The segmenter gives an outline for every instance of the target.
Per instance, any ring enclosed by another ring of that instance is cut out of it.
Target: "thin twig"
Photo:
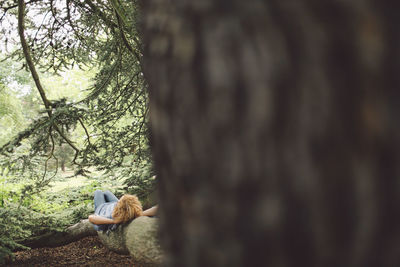
[[[90,137],[87,129],[81,119],[82,118],[78,118],[78,120],[83,128],[87,137],[88,142],[89,146],[93,146],[92,145],[90,141]]]

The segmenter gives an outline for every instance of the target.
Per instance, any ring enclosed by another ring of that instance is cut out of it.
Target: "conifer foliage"
[[[74,151],[73,162],[79,168],[79,172],[84,173],[87,167],[95,165],[102,169],[111,169],[117,167],[130,167],[132,163],[150,159],[147,135],[147,119],[148,112],[146,86],[143,77],[141,65],[141,47],[137,32],[137,5],[135,1],[50,0],[40,1],[33,0],[29,1],[21,0],[17,1],[0,1],[0,20],[2,33],[5,37],[4,47],[11,47],[8,57],[25,62],[22,66],[31,72],[43,104],[43,116],[37,119],[24,131],[0,148],[1,153],[8,156],[26,139],[32,140],[32,146],[29,158],[42,157],[44,164],[59,160],[54,152],[54,148],[58,143],[67,145]],[[37,70],[59,73],[75,66],[82,68],[91,68],[95,66],[99,70],[86,98],[78,102],[72,102],[66,99],[48,99]],[[78,126],[84,129],[85,135],[82,140],[74,140],[69,136],[70,131]],[[30,162],[17,157],[12,157],[26,164]],[[6,25],[11,26],[10,30],[6,30]],[[14,166],[20,166],[14,161]]]

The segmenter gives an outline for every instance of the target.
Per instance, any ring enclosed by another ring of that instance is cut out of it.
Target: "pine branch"
[[[121,21],[121,18],[118,12],[117,13],[117,9],[115,9],[115,13],[117,18],[118,26],[121,36],[122,39],[124,44],[127,48],[136,58],[138,62],[140,62],[140,58],[138,54],[135,49],[133,49],[131,45],[129,43],[124,32]]]
[[[0,19],[0,21],[2,21],[8,11],[12,9],[16,8],[20,5],[17,4],[12,5],[7,7],[2,7],[2,8],[4,12]],[[29,4],[42,1],[43,0],[32,0],[30,1],[29,1],[25,4]]]

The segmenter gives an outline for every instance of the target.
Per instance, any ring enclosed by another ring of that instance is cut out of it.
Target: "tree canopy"
[[[137,1],[114,1],[68,0],[24,1],[0,1],[1,12],[0,21],[4,37],[3,47],[7,50],[6,57],[21,62],[21,67],[30,71],[40,96],[43,113],[24,130],[0,148],[1,154],[6,155],[12,153],[26,139],[31,140],[30,159],[40,157],[46,165],[48,161],[59,161],[54,151],[57,143],[68,145],[74,152],[72,160],[82,174],[88,166],[96,166],[102,169],[110,169],[122,166],[127,173],[131,172],[131,167],[143,160],[150,161],[147,133],[148,101],[145,83],[143,77],[141,63],[141,46],[137,30]],[[80,99],[54,98],[50,99],[46,89],[49,83],[44,84],[42,72],[51,72],[59,76],[63,71],[75,67],[86,69],[96,69],[92,84],[86,90],[85,96]],[[31,163],[18,157],[13,157],[13,167]],[[85,137],[71,136],[71,131],[78,128],[83,132]]]

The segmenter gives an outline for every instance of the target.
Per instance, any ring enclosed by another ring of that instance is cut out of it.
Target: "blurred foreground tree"
[[[149,85],[152,135],[156,169],[160,183],[161,233],[170,266],[400,266],[400,218],[399,214],[400,192],[399,166],[400,154],[400,96],[399,17],[397,13],[400,3],[393,1],[258,1],[190,1],[174,0],[170,1],[142,0],[143,11],[144,72]]]

